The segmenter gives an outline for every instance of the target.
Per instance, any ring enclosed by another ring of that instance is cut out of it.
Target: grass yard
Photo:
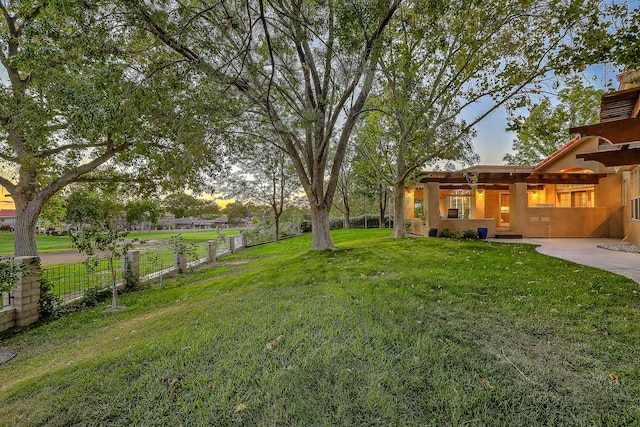
[[[529,245],[439,239],[390,239],[388,230],[344,230],[333,233],[339,251],[310,252],[310,235],[252,248],[226,259],[215,267],[166,281],[164,286],[120,297],[127,310],[106,313],[103,306],[2,337],[1,351],[16,351],[19,356],[0,367],[0,425],[94,426],[349,425],[462,426],[640,426],[640,297],[638,284],[623,277],[539,254]]]
[[[129,238],[167,245],[170,238],[178,234],[182,235],[185,241],[190,242],[203,242],[209,240],[215,240],[218,233],[214,230],[202,230],[194,231],[174,230],[172,231],[134,232],[128,234]],[[73,250],[70,238],[65,236],[55,236],[37,235],[36,239],[39,252],[58,252],[62,251]],[[0,232],[0,254],[13,254],[13,248],[14,242],[13,237],[13,233]],[[239,234],[239,230],[222,230],[223,233],[230,236]]]

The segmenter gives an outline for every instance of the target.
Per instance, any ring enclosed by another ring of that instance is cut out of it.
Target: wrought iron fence
[[[11,292],[5,292],[7,293],[0,294],[0,311],[4,308],[12,305],[13,296]]]
[[[43,267],[42,272],[43,278],[52,284],[53,293],[61,299],[63,303],[82,296],[88,290],[92,288],[105,288],[113,285],[113,278],[109,258],[96,259],[93,264],[85,262],[64,265],[51,267]],[[121,259],[113,259],[113,266],[115,273],[115,282],[118,283],[122,281]]]
[[[140,274],[141,278],[151,275],[158,272],[172,268],[174,265],[174,253],[170,248],[165,250],[146,251],[140,253]]]

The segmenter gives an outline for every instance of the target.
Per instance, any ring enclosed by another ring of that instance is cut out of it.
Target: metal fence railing
[[[5,292],[7,293],[0,294],[0,311],[4,308],[12,305],[13,296],[12,296],[11,292]]]
[[[109,258],[96,259],[92,265],[86,262],[49,267],[42,267],[42,278],[50,283],[54,295],[61,299],[63,304],[81,297],[88,290],[94,288],[109,288],[113,283],[109,262]],[[139,276],[141,282],[160,279],[171,274],[175,274],[176,266],[175,255],[173,249],[160,249],[149,251],[141,251],[139,258]],[[265,243],[271,240],[264,234],[252,240],[242,235],[228,237],[225,241],[220,240],[216,241],[216,257],[224,256],[231,253],[231,246],[236,250],[247,245]],[[207,242],[188,244],[186,248],[187,268],[191,269],[208,260],[207,247]],[[113,260],[116,277],[116,283],[122,283],[122,260],[118,257]],[[0,303],[0,308],[10,302],[9,296],[2,296]]]
[[[42,275],[45,280],[52,285],[53,293],[63,301],[63,303],[81,296],[88,290],[92,288],[105,288],[111,286],[113,282],[111,267],[109,262],[109,258],[100,258],[91,263],[84,262],[51,267],[42,267]],[[118,283],[122,281],[121,259],[114,259],[115,282]]]

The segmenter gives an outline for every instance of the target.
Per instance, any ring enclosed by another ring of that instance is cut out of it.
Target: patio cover
[[[577,155],[578,158],[597,161],[607,166],[618,166],[640,164],[640,147],[631,143],[640,142],[640,86],[629,89],[602,95],[600,123],[591,125],[570,128],[570,133],[577,133],[583,136],[596,136],[606,139],[609,143],[623,146],[618,149],[610,149]]]

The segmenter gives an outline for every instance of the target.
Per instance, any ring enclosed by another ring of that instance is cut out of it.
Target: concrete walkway
[[[630,253],[600,248],[596,246],[603,244],[618,244],[623,243],[620,239],[600,238],[528,238],[526,239],[489,239],[498,242],[527,243],[539,245],[537,251],[544,254],[571,261],[579,264],[598,268],[630,278],[640,284],[640,253]]]

